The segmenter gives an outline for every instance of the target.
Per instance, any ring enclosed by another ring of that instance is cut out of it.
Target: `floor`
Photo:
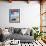
[[[2,46],[4,46],[46,46],[46,44],[41,40],[36,41],[38,40],[34,41],[33,43],[21,43],[13,45],[11,45],[7,43],[8,44],[4,43],[6,44]],[[3,45],[0,45],[1,46]]]
[[[45,42],[44,44],[42,40],[40,40],[36,41],[38,40],[34,41],[33,43],[29,43],[28,45],[28,43],[24,44],[21,45],[23,46],[46,46]]]

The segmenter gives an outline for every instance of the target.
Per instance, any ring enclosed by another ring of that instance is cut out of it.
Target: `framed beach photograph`
[[[20,23],[20,9],[9,9],[9,22],[12,23]]]

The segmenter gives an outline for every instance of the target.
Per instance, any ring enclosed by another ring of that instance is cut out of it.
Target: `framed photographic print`
[[[20,9],[9,9],[9,22],[12,23],[19,23],[20,21]]]

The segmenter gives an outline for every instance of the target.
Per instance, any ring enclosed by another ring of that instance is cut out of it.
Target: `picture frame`
[[[12,23],[20,23],[20,9],[9,9],[9,22]]]

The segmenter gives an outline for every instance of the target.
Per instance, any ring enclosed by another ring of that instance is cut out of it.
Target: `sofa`
[[[12,39],[16,40],[20,40],[21,43],[32,43],[34,40],[34,38],[31,31],[30,34],[31,32],[31,37],[27,31],[24,35],[21,31],[23,29],[24,31],[28,29],[28,28],[19,28],[9,27],[8,30],[9,33],[10,31],[10,35],[8,36],[4,36],[5,38],[3,39],[8,40],[6,39],[14,40]],[[30,30],[28,30],[28,31],[29,31]]]

